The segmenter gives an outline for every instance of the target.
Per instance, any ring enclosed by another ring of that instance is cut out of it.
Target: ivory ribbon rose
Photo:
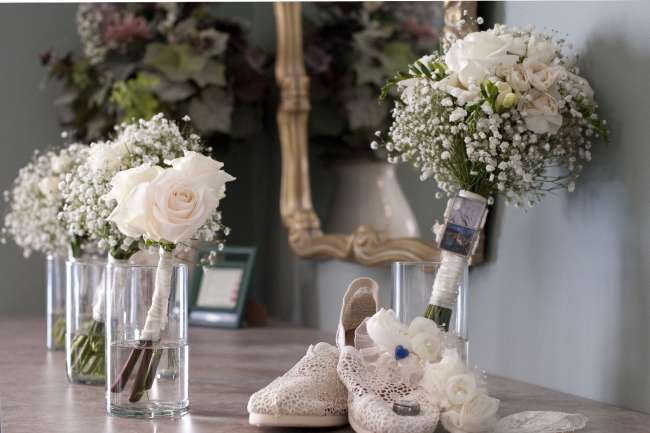
[[[125,235],[132,237],[142,237],[158,242],[167,242],[175,244],[190,239],[215,211],[220,201],[225,195],[225,184],[235,179],[221,169],[224,164],[195,152],[186,151],[183,157],[168,162],[172,167],[165,169],[145,165],[117,173],[112,182],[113,189],[105,198],[117,200],[117,206],[109,217]]]
[[[524,120],[528,129],[538,134],[546,134],[544,133],[555,134],[560,128],[563,121],[562,116],[559,112],[559,108],[556,100],[554,96],[548,93],[544,93],[534,90],[529,93],[523,105]]]

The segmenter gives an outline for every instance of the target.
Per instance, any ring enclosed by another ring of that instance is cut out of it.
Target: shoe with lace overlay
[[[367,364],[358,350],[350,346],[345,346],[340,352],[338,371],[339,377],[348,390],[348,420],[352,428],[358,433],[432,433],[436,428],[439,418],[439,409],[436,403],[432,401],[421,387],[412,385],[403,379],[394,362],[378,362],[372,365]],[[400,403],[408,402],[410,406],[417,405],[419,409],[416,414],[398,414],[392,409],[395,402]]]
[[[323,342],[310,346],[305,356],[285,374],[251,396],[248,403],[249,423],[258,426],[295,427],[333,427],[347,424],[347,390],[338,378],[337,367],[339,356],[339,348],[353,343],[355,329],[369,316],[373,315],[378,309],[377,293],[379,288],[374,280],[367,278],[358,278],[350,284],[343,299],[336,339],[338,348]]]

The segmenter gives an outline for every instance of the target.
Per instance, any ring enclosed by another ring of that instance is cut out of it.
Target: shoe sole
[[[249,415],[249,424],[259,427],[333,427],[346,425],[349,422],[347,416],[302,416],[280,415],[271,415],[251,413]]]
[[[348,420],[351,427],[356,433],[375,433],[361,427],[350,417],[349,420]]]

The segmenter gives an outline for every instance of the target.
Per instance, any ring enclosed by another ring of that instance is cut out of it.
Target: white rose
[[[526,77],[522,64],[515,64],[506,77],[508,82],[512,88],[521,93],[528,91],[530,89],[530,85]]]
[[[91,144],[88,160],[91,170],[95,172],[102,170],[112,171],[116,170],[120,167],[122,158],[128,153],[127,147],[119,143],[105,142],[96,142]]]
[[[538,134],[546,134],[544,133],[554,134],[560,129],[563,120],[559,112],[557,102],[554,97],[547,93],[532,91],[528,96],[525,100],[523,108],[524,118],[527,128],[532,131]]]
[[[176,244],[190,239],[215,211],[221,198],[225,197],[225,183],[235,179],[221,170],[222,164],[209,158],[194,152],[187,152],[185,157],[172,160],[172,168],[159,171],[155,178],[148,180],[153,171],[144,169],[129,176],[142,176],[143,181],[134,187],[127,179],[118,180],[115,192],[111,191],[111,197],[118,199],[118,205],[111,218],[126,235],[134,237],[143,236],[154,241],[164,241]],[[130,187],[131,191],[120,202],[119,195]]]
[[[548,91],[563,74],[565,72],[563,67],[559,66],[549,66],[539,61],[532,59],[525,59],[522,66],[527,80],[530,85],[538,90],[543,92]]]
[[[545,64],[550,64],[555,57],[556,48],[552,41],[539,35],[532,35],[530,38],[528,44],[526,58],[536,60]]]
[[[461,405],[473,397],[477,390],[478,389],[476,379],[474,374],[462,374],[453,376],[448,379],[446,389],[447,397],[451,405]]]
[[[146,187],[149,183],[164,171],[161,167],[144,164],[140,166],[126,170],[121,171],[115,174],[111,181],[112,188],[110,192],[104,196],[104,200],[117,200],[117,205],[109,217],[109,220],[115,222],[121,232],[127,236],[137,238],[143,235],[146,231],[148,213],[145,211],[143,206],[138,206],[135,199],[140,198],[145,199]],[[129,200],[129,197],[139,185],[143,185],[134,200]]]
[[[571,73],[567,73],[570,80],[574,82],[580,91],[583,95],[583,96],[587,98],[588,102],[593,102],[594,96],[594,92],[592,88],[587,80],[575,74]]]
[[[59,185],[59,178],[55,176],[50,176],[44,178],[39,181],[38,186],[39,189],[42,194],[49,199],[56,199],[60,197],[60,193],[58,185]]]
[[[368,335],[373,341],[377,345],[384,350],[392,354],[397,346],[400,345],[410,350],[410,340],[408,334],[408,328],[399,321],[392,310],[385,310],[383,308],[367,320],[366,325]]]
[[[499,67],[514,65],[518,59],[518,55],[508,54],[513,44],[513,39],[511,35],[498,35],[491,31],[469,33],[465,38],[457,40],[451,47],[445,57],[445,62],[451,72],[457,72],[459,81],[467,88],[470,83],[479,84],[487,77],[494,74]]]
[[[429,363],[425,365],[424,374],[421,384],[423,388],[429,393],[431,397],[437,400],[442,407],[447,407],[449,403],[447,396],[447,384],[450,378],[457,375],[465,373],[465,365],[459,356],[457,350],[453,349],[446,349],[443,353],[442,360],[436,364]]]
[[[480,99],[480,87],[471,83],[466,89],[459,81],[457,73],[452,73],[443,79],[435,83],[436,88],[444,91],[457,98],[456,105],[463,106],[469,103],[474,103]]]
[[[51,157],[51,165],[52,171],[56,174],[61,174],[69,165],[71,161],[67,156],[62,155],[58,156],[56,155]]]
[[[183,157],[172,160],[169,164],[176,170],[185,173],[188,177],[192,177],[195,181],[203,184],[209,187],[216,193],[215,197],[219,200],[225,197],[226,183],[236,179],[222,170],[223,163],[193,151],[185,151]]]

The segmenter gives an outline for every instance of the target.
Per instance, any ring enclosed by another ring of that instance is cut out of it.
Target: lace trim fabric
[[[559,412],[543,411],[525,411],[508,416],[499,420],[495,429],[495,433],[564,433],[573,432],[585,428],[588,418],[581,414],[571,414]]]

